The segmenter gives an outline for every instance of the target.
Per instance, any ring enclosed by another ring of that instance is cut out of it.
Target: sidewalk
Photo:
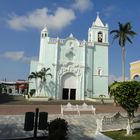
[[[95,135],[96,127],[96,117],[100,117],[106,114],[91,115],[93,114],[84,114],[80,116],[76,115],[64,115],[63,118],[67,121],[69,126],[68,129],[68,140],[94,140],[94,136],[95,136],[97,140],[99,140],[98,137],[100,138],[102,137],[99,135]],[[33,131],[27,132],[26,133],[23,129],[24,125],[24,115],[0,115],[0,139],[4,140],[5,139],[13,138],[14,139],[24,137],[32,137],[33,135]],[[49,121],[59,117],[61,117],[61,115],[59,114],[52,114],[48,116],[48,119]],[[45,132],[41,131],[38,131],[38,135],[41,135]],[[99,139],[101,140],[103,139]]]
[[[49,116],[48,117],[49,121],[59,117],[63,117],[60,115],[60,105],[50,105],[46,104],[42,105],[35,103],[37,104],[31,105],[18,105],[20,104],[14,105],[0,105],[0,139],[8,138],[23,137],[31,137],[33,134],[33,132],[26,132],[23,130],[24,122],[24,118],[25,112],[33,111],[34,113],[36,108],[39,108],[40,112],[42,111],[44,112],[48,112]],[[74,112],[65,112],[63,118],[67,121],[68,121],[69,129],[68,134],[69,140],[111,140],[107,138],[109,137],[103,137],[105,136],[100,133],[96,133],[95,135],[96,127],[96,118],[101,117],[105,115],[112,115],[117,112],[121,112],[124,113],[124,110],[120,107],[116,107],[112,105],[114,104],[95,104],[97,103],[93,104],[96,109],[96,115],[94,115],[90,112],[83,112],[82,111],[81,116],[76,115],[78,114]],[[40,130],[38,134],[42,135],[41,131]],[[140,109],[138,109],[138,112],[140,112]]]

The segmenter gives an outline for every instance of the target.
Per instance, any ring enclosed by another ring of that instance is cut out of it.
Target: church
[[[46,26],[41,32],[40,40],[40,44],[39,61],[31,61],[30,69],[30,73],[39,71],[43,68],[50,68],[50,73],[52,74],[52,78],[48,76],[46,78],[45,87],[41,89],[39,88],[41,83],[39,78],[37,79],[38,89],[38,96],[42,97],[42,96],[59,100],[84,100],[87,98],[97,98],[101,95],[108,97],[108,49],[109,45],[108,38],[108,24],[103,24],[98,14],[95,21],[91,24],[93,25],[88,29],[88,41],[82,40],[78,40],[72,33],[67,37],[62,39],[58,37],[54,38],[49,37],[48,30]],[[29,91],[36,88],[35,85],[35,79],[31,79],[29,83]]]

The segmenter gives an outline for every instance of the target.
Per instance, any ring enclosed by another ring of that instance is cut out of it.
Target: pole
[[[34,133],[34,138],[38,137],[37,136],[37,131],[38,119],[39,108],[36,108],[35,113],[35,120]]]

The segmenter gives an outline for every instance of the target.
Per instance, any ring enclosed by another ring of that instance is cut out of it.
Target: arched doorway
[[[62,77],[62,99],[67,100],[75,100],[76,98],[77,83],[77,79],[74,74],[70,73],[66,74]]]

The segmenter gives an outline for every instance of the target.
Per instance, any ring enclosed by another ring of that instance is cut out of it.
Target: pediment
[[[73,37],[72,33],[67,39],[66,37],[65,45],[70,47],[71,48],[72,47],[79,46],[79,41],[74,37]]]

